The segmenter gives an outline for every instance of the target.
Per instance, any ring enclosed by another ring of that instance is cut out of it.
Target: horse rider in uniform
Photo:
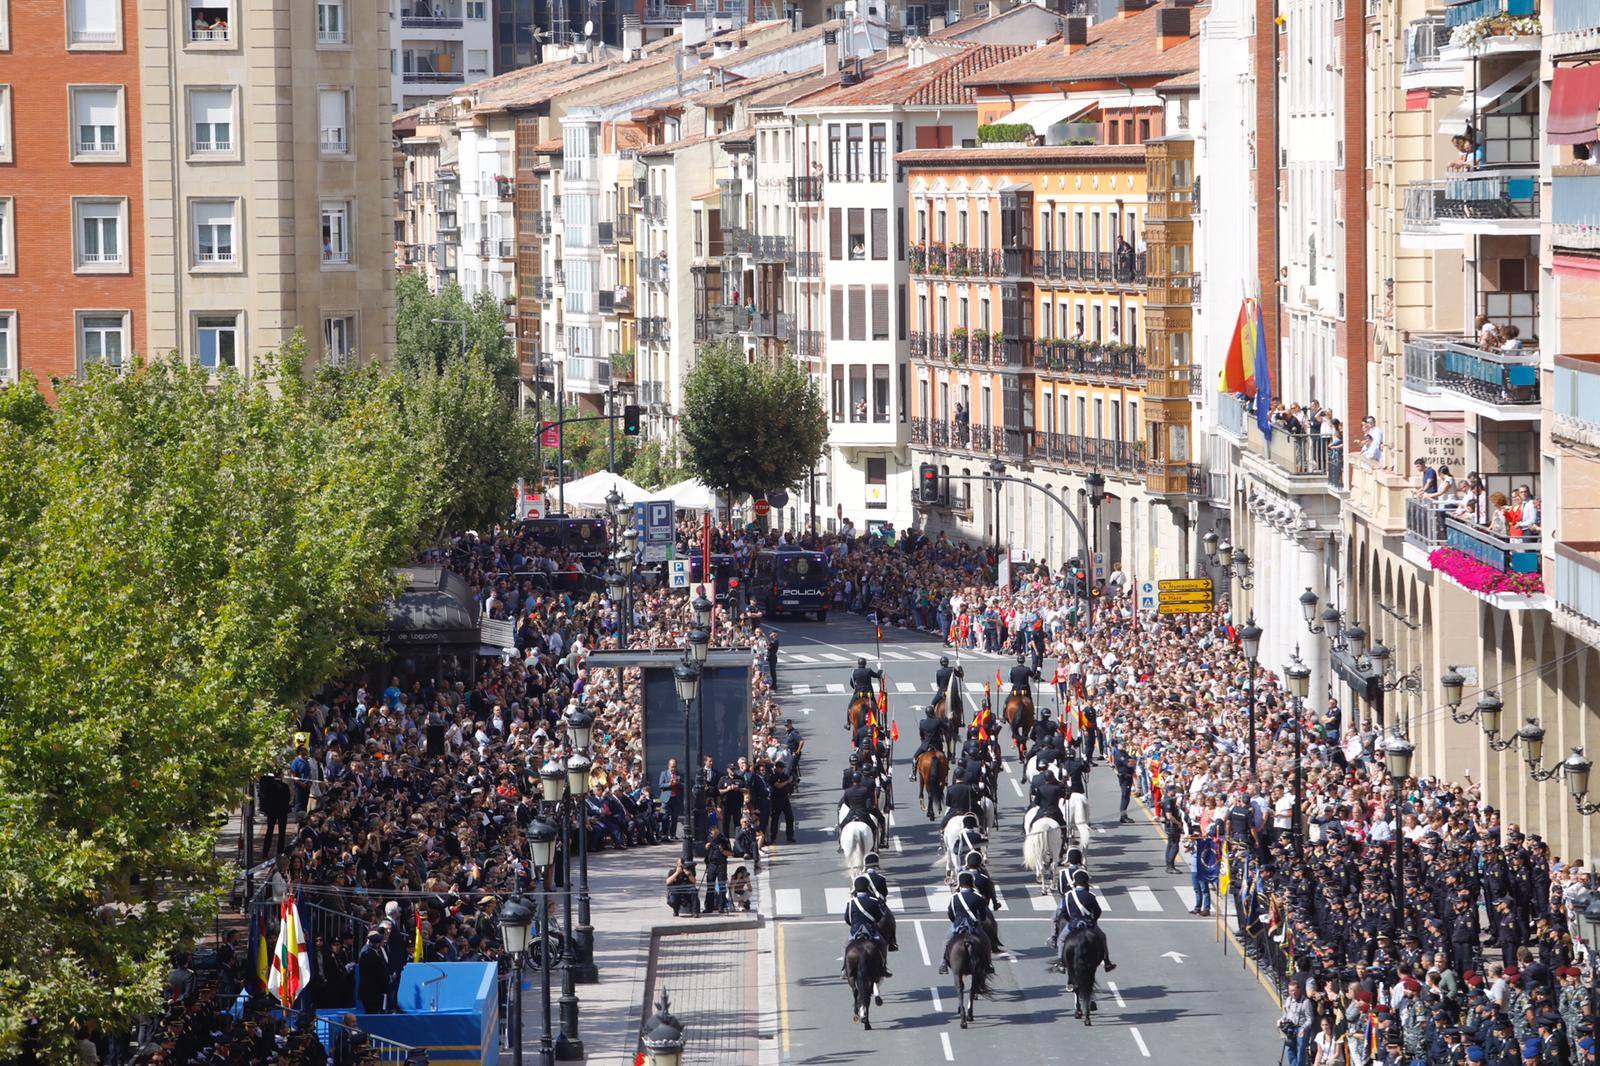
[[[851,683],[853,692],[852,703],[856,696],[863,696],[870,700],[874,700],[873,683],[874,679],[882,679],[883,675],[881,669],[868,667],[866,658],[859,658],[851,676]]]
[[[1040,678],[1040,674],[1038,670],[1027,665],[1026,656],[1019,653],[1017,657],[1017,664],[1010,671],[1011,695],[1024,695],[1032,700],[1031,681]]]
[[[863,875],[869,883],[869,892],[883,906],[884,918],[879,927],[887,942],[889,952],[898,951],[896,920],[892,910],[889,905],[889,885],[886,877],[880,869],[880,856],[875,850],[865,856],[865,871]]]
[[[849,789],[853,783],[855,776],[862,773],[862,756],[860,750],[851,752],[848,761],[848,766],[844,769],[842,778],[841,789]]]
[[[1101,914],[1100,904],[1089,888],[1090,879],[1087,870],[1080,867],[1072,873],[1073,885],[1071,891],[1065,893],[1056,915],[1058,930],[1062,918],[1066,920],[1065,930],[1070,932],[1079,928],[1090,928],[1096,931],[1105,945],[1105,969],[1108,973],[1117,969],[1109,954],[1109,944],[1098,924]],[[1059,933],[1049,938],[1048,947],[1059,948]],[[1054,965],[1058,969],[1063,968],[1059,956]]]
[[[841,798],[841,803],[846,809],[846,814],[839,824],[837,829],[841,830],[852,821],[860,821],[866,824],[873,830],[874,840],[880,836],[883,828],[881,817],[876,808],[875,792],[867,785],[865,777],[859,772],[854,775],[851,786],[845,790]]]
[[[1031,745],[1023,755],[1022,762],[1024,769],[1029,759],[1036,759],[1038,769],[1043,770],[1050,762],[1064,758],[1066,753],[1065,737],[1050,716],[1050,710],[1045,708],[1031,730],[1029,737]]]
[[[994,949],[999,951],[1003,946],[999,938],[998,927],[993,913],[1004,907],[998,897],[995,883],[984,867],[983,855],[977,849],[968,850],[965,860],[965,872],[970,872],[973,876],[973,886],[986,900],[991,910],[988,923],[985,928]]]
[[[953,675],[958,681],[964,679],[964,669],[959,666],[952,667],[948,656],[941,656],[940,664],[935,677],[935,687],[936,693],[934,705],[939,705],[950,691],[950,680]],[[952,722],[958,717],[955,711],[959,708],[960,688],[958,683],[955,692],[956,708],[946,708],[946,715]]]
[[[945,795],[945,812],[940,824],[941,832],[951,819],[969,816],[976,822],[976,816],[971,812],[975,811],[978,798],[975,789],[961,776],[955,776],[947,788]]]
[[[1039,770],[1031,781],[1029,804],[1038,811],[1036,818],[1049,818],[1064,830],[1066,824],[1063,803],[1067,795],[1067,789],[1058,778],[1056,772],[1049,768]]]
[[[910,779],[916,781],[916,772],[915,765],[921,754],[931,751],[942,751],[945,732],[946,720],[936,716],[935,707],[931,705],[926,708],[925,716],[918,724],[919,744],[911,759],[912,767]]]
[[[962,870],[958,878],[958,887],[947,907],[947,917],[951,922],[951,934],[946,946],[939,973],[948,975],[950,950],[958,936],[968,932],[987,937],[986,925],[993,921],[987,899],[974,886],[974,879],[970,870]],[[991,941],[991,956],[996,948]],[[990,973],[993,968],[991,959]]]
[[[853,893],[846,904],[843,918],[850,930],[847,943],[859,940],[872,940],[884,945],[886,950],[883,977],[886,979],[893,976],[887,968],[887,950],[894,950],[889,946],[884,933],[884,924],[890,912],[886,904],[873,895],[869,878],[864,874],[856,876],[853,882]]]

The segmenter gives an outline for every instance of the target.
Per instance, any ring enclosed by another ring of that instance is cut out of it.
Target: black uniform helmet
[[[859,784],[863,783],[863,776],[859,771],[852,774],[852,782],[855,784]]]
[[[1024,653],[1017,653],[1017,661],[1019,665],[1025,664],[1026,657]]]
[[[862,893],[870,892],[871,888],[869,879],[863,874],[856,876],[853,880],[853,889],[855,892]]]
[[[1083,851],[1077,847],[1072,847],[1067,850],[1066,855],[1066,862],[1070,865],[1076,866],[1082,864],[1084,860]]]
[[[862,669],[866,668],[867,663],[864,657],[858,658],[857,667]]]
[[[964,869],[959,872],[957,880],[958,887],[970,888],[975,887],[975,878],[972,871]]]
[[[1047,705],[1046,707],[1042,708],[1040,714],[1041,720],[1046,720],[1050,719],[1052,711]]]
[[[875,851],[871,851],[865,856],[864,861],[865,867],[874,868],[878,866],[880,862],[880,855]]]
[[[978,820],[976,814],[968,813],[963,816],[963,826],[966,828],[978,828]]]
[[[983,857],[979,851],[969,851],[966,856],[965,861],[965,868],[972,870],[980,870],[983,866]]]
[[[853,751],[849,757],[849,763],[853,766],[859,766],[861,759],[860,751]]]
[[[1075,887],[1082,888],[1088,888],[1090,881],[1089,875],[1085,869],[1078,869],[1073,874],[1073,883]]]
[[[949,660],[948,656],[941,656],[940,661],[941,666],[948,667],[949,665]]]
[[[930,704],[925,709],[925,715],[930,718],[934,717],[936,712],[935,707]]]

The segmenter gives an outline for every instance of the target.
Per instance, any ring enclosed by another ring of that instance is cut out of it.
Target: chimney
[[[839,69],[839,60],[838,37],[836,30],[825,30],[823,37],[823,47],[824,53],[822,65],[824,73],[831,74]]]
[[[1086,47],[1087,39],[1088,19],[1084,16],[1071,16],[1065,20],[1063,36],[1066,44],[1066,51],[1069,55],[1077,53]]]
[[[623,56],[626,61],[636,60],[642,50],[643,42],[643,29],[637,15],[624,15],[622,29],[622,44]]]
[[[937,34],[945,29],[947,24],[945,17],[931,17],[929,21],[929,35],[933,35]]]
[[[1118,18],[1125,18],[1137,14],[1151,5],[1151,0],[1118,0]]]
[[[1191,13],[1188,7],[1164,7],[1157,10],[1157,36],[1159,49],[1164,52],[1188,40],[1191,32]]]

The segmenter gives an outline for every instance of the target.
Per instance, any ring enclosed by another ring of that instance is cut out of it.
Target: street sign
[[[1212,610],[1212,605],[1207,601],[1206,603],[1162,603],[1158,608],[1158,613],[1164,615],[1198,613],[1205,613]]]
[[[675,555],[675,506],[672,500],[642,501],[634,505],[635,524],[640,536],[642,561],[647,563],[671,560]]]
[[[1208,605],[1212,603],[1212,594],[1208,591],[1181,591],[1173,592],[1163,590],[1159,595],[1159,602],[1164,605],[1169,604],[1181,604],[1200,603]]]
[[[1213,582],[1209,579],[1203,578],[1201,579],[1163,579],[1159,583],[1160,592],[1199,591],[1212,592]]]
[[[690,583],[690,570],[689,559],[673,559],[666,561],[669,569],[670,588],[687,588]]]
[[[1154,583],[1149,581],[1140,582],[1139,593],[1139,610],[1152,610],[1156,608],[1157,604],[1156,591]]]
[[[541,437],[543,448],[560,448],[560,440],[561,426],[555,421],[544,421],[541,428]]]
[[[773,508],[780,509],[784,508],[789,502],[789,495],[784,489],[776,489],[766,493],[766,500]]]
[[[767,515],[771,509],[771,505],[767,499],[763,498],[757,498],[753,503],[752,509],[755,515],[759,517]]]

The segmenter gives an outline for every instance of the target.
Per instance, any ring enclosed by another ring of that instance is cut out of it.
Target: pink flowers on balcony
[[[1501,571],[1482,562],[1465,552],[1454,548],[1438,548],[1429,555],[1429,562],[1434,570],[1443,574],[1470,591],[1491,594],[1535,595],[1545,592],[1542,576],[1536,573],[1528,574]]]

